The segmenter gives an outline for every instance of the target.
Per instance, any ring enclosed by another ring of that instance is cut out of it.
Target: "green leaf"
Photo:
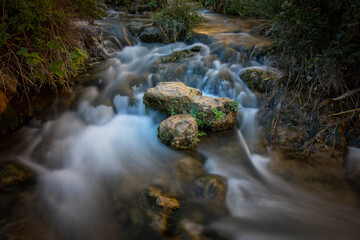
[[[52,62],[52,67],[59,68],[61,68],[64,63],[64,61],[60,60],[61,61],[56,61]]]
[[[71,59],[75,59],[79,57],[81,55],[77,54],[79,53],[75,51],[71,51],[69,54],[69,55]]]
[[[28,53],[28,48],[24,47],[22,47],[15,53],[20,56]]]
[[[26,59],[28,64],[32,67],[36,65],[36,63],[35,63],[33,58],[28,58]]]

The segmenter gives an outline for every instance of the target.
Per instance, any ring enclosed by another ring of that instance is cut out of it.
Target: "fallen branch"
[[[338,97],[334,98],[331,99],[334,101],[336,101],[341,100],[350,96],[360,91],[360,88],[350,91],[347,92]]]
[[[341,112],[329,115],[328,114],[329,117],[334,116],[336,116],[344,114],[353,112],[360,111],[360,108],[356,108],[358,109],[354,109]]]

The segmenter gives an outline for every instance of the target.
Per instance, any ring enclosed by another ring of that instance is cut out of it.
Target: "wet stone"
[[[144,95],[143,100],[146,106],[170,115],[177,114],[191,114],[196,120],[199,127],[211,129],[213,131],[230,129],[234,127],[237,121],[238,102],[224,97],[219,98],[215,98],[208,96],[202,96],[202,92],[197,89],[189,87],[182,83],[178,82],[161,82],[156,87],[147,89]]]
[[[197,197],[208,200],[217,201],[224,201],[226,196],[227,186],[225,178],[222,177],[217,175],[213,175],[209,175],[203,176],[199,178],[194,181],[194,195]]]
[[[167,196],[163,193],[161,189],[152,186],[148,188],[148,197],[154,204],[153,208],[147,210],[147,215],[150,220],[150,227],[156,231],[162,233],[166,231],[168,227],[168,222],[174,212],[175,211],[180,208],[180,204],[176,198]]]
[[[197,141],[198,127],[195,119],[190,115],[181,114],[179,115],[175,115],[168,118],[163,121],[160,125],[158,129],[158,135],[161,142],[167,145],[174,149],[191,149],[197,145]]]
[[[20,184],[23,184],[29,181],[32,177],[32,173],[31,173],[26,169],[13,163],[0,163],[0,188],[4,188],[16,186]]]
[[[248,86],[251,89],[257,91],[261,93],[264,93],[274,85],[273,81],[280,78],[281,76],[280,72],[275,72],[275,70],[267,69],[253,68],[249,68],[240,74],[240,76]]]

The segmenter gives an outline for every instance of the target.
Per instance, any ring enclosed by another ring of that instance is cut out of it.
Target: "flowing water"
[[[0,225],[10,239],[158,239],[177,238],[177,225],[184,225],[192,235],[202,232],[205,239],[358,239],[360,232],[360,212],[357,206],[331,202],[309,192],[296,188],[270,172],[267,166],[271,158],[255,154],[250,150],[257,137],[256,114],[260,105],[259,99],[238,76],[248,67],[267,68],[268,62],[259,49],[267,44],[267,40],[255,37],[249,33],[256,22],[247,22],[213,14],[207,14],[209,22],[197,28],[199,41],[189,45],[182,42],[170,44],[145,44],[137,41],[126,29],[120,20],[122,15],[113,11],[110,16],[101,22],[108,30],[101,48],[110,58],[96,66],[94,71],[87,78],[87,84],[79,88],[76,107],[53,120],[25,127],[12,135],[2,145],[1,159],[16,161],[34,170],[37,176],[36,184],[19,193],[1,193],[0,216],[7,220]],[[183,81],[186,85],[201,89],[206,95],[226,97],[239,101],[238,125],[235,130],[218,133],[208,133],[195,151],[174,151],[160,143],[157,137],[157,126],[166,116],[155,111],[145,109],[142,98],[146,89],[155,85],[159,79]],[[195,156],[204,160],[207,172],[225,177],[228,185],[225,204],[221,207],[180,193],[182,207],[176,215],[167,234],[161,235],[151,230],[143,218],[138,196],[150,185],[165,186],[171,192],[176,192],[180,183],[175,178],[172,172],[172,166],[175,161],[188,156]],[[193,48],[198,45],[202,49],[193,57],[176,64],[159,64],[159,60],[175,51]],[[129,16],[126,21],[143,21],[137,16]],[[250,43],[257,48],[248,48]]]

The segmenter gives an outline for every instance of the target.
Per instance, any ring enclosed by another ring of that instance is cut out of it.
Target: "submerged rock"
[[[153,187],[149,187],[148,190],[148,195],[149,199],[153,202],[156,207],[157,211],[154,211],[154,209],[150,209],[146,212],[151,221],[150,226],[156,231],[164,233],[167,229],[168,221],[175,210],[179,209],[180,208],[180,204],[176,198],[166,196],[159,188]]]
[[[197,136],[198,132],[198,127],[196,121],[197,120],[190,115],[183,114],[175,115],[168,118],[163,121],[160,125],[158,129],[158,135],[161,142],[169,146],[174,149],[192,149],[197,144],[198,140]]]
[[[31,179],[32,175],[29,171],[19,166],[12,163],[0,163],[0,188],[4,188],[16,186],[16,185],[25,183]]]
[[[195,178],[205,174],[205,170],[202,162],[199,160],[191,157],[187,157],[179,160],[174,163],[173,167],[174,175],[181,181],[187,183],[191,183]]]
[[[146,106],[165,113],[176,114],[190,114],[194,117],[201,128],[207,128],[213,130],[222,130],[234,128],[237,120],[238,102],[227,98],[215,98],[207,96],[202,96],[202,92],[199,90],[194,88],[188,87],[184,84],[180,82],[161,82],[156,87],[147,89],[144,95],[143,101]]]
[[[183,82],[185,78],[186,72],[186,64],[178,63],[165,63],[167,64],[163,64],[159,65],[159,75],[160,79],[156,82],[153,83],[166,82]]]
[[[180,204],[175,198],[169,197],[163,194],[161,190],[155,187],[149,187],[148,192],[149,199],[150,198],[155,199],[155,204],[163,209],[165,213],[171,213],[175,210],[179,208],[180,208]]]
[[[225,200],[227,188],[226,181],[223,177],[216,175],[206,175],[195,180],[194,183],[194,196],[202,198],[207,200],[218,201],[223,201]]]

